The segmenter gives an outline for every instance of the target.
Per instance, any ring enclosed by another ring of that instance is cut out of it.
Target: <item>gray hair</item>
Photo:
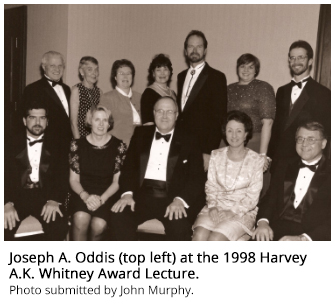
[[[62,61],[64,68],[65,66],[65,61],[63,55],[61,53],[54,51],[50,51],[46,52],[43,56],[41,61],[41,65],[44,66],[47,64],[49,57],[56,56],[60,57]]]

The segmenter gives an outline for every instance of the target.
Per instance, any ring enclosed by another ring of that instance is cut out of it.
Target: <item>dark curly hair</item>
[[[148,71],[148,85],[149,85],[153,84],[155,80],[153,76],[154,70],[157,68],[163,67],[167,67],[169,69],[170,73],[170,75],[167,84],[169,87],[173,73],[172,63],[171,62],[168,56],[164,54],[159,54],[155,56],[150,64]]]
[[[308,42],[302,40],[298,40],[291,44],[288,55],[290,58],[290,52],[292,49],[301,48],[305,49],[307,54],[308,60],[313,58],[314,55],[313,50],[311,46]]]
[[[244,142],[245,147],[252,138],[253,134],[253,123],[250,117],[245,113],[237,110],[234,110],[227,113],[227,119],[223,126],[222,127],[223,137],[226,144],[229,145],[227,141],[226,134],[226,127],[228,123],[229,122],[233,120],[235,121],[243,124],[245,129],[245,132],[247,132],[246,140]]]
[[[131,86],[132,86],[134,82],[135,72],[135,68],[131,61],[130,61],[126,59],[120,59],[122,60],[117,60],[113,63],[111,71],[111,82],[114,90],[117,84],[117,83],[115,79],[117,72],[118,69],[124,67],[128,67],[131,69],[132,73],[132,82]]]

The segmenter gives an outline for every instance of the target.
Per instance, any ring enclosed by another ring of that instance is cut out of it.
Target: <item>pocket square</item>
[[[187,163],[187,160],[184,160],[183,163]]]

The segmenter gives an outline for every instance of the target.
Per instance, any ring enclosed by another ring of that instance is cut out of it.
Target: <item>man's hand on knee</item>
[[[52,221],[55,221],[57,212],[62,218],[64,216],[59,208],[59,203],[55,201],[51,200],[49,200],[43,207],[42,209],[41,216],[43,216],[43,220],[49,223],[52,218]]]
[[[184,217],[188,217],[187,216],[186,210],[182,201],[178,199],[174,199],[174,200],[167,208],[164,217],[169,217],[169,221],[173,219],[173,214],[175,219],[181,219],[184,215]]]
[[[122,212],[127,205],[129,205],[130,206],[132,211],[134,211],[135,202],[131,194],[125,194],[112,206],[111,211],[116,213],[118,212]]]
[[[9,230],[12,230],[16,225],[16,221],[20,221],[16,209],[14,208],[14,204],[11,202],[9,202],[5,204],[4,209],[4,227],[5,229],[9,228]]]
[[[258,241],[268,241],[273,240],[273,232],[267,221],[259,221],[258,226],[253,233],[252,238],[252,239],[256,239]]]

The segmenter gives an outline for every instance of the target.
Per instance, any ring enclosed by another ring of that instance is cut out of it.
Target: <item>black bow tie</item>
[[[308,78],[303,80],[299,82],[295,82],[294,80],[291,80],[291,86],[294,87],[295,85],[299,87],[301,90],[302,86],[302,83],[305,82],[309,81],[310,77]]]
[[[57,81],[52,80],[46,77],[47,80],[52,83],[52,87],[55,87],[57,85],[62,85],[63,83],[62,79],[60,79]]]
[[[170,142],[169,141],[171,137],[171,134],[162,135],[162,134],[156,131],[155,138],[156,140],[160,140],[158,139],[164,138],[166,142]]]
[[[28,139],[30,142],[29,141],[29,146],[32,146],[36,144],[37,143],[41,143],[45,140],[43,138],[33,141],[31,141]]]
[[[301,168],[305,168],[305,167],[309,168],[312,172],[316,172],[317,167],[320,163],[321,160],[319,160],[316,164],[312,165],[307,165],[301,161],[301,162],[299,167]]]

